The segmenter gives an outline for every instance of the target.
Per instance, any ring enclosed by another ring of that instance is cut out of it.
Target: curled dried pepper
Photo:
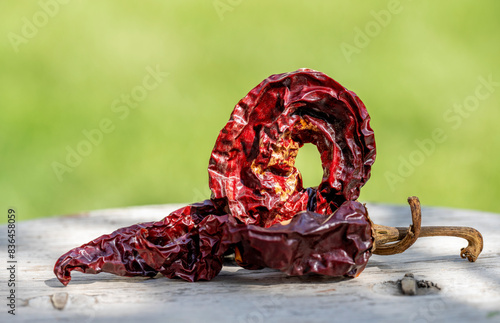
[[[170,278],[178,277],[187,281],[210,280],[221,271],[224,253],[234,250],[236,262],[244,268],[253,269],[268,267],[278,269],[290,275],[317,274],[354,277],[360,274],[373,253],[385,255],[403,252],[420,236],[451,235],[464,237],[470,244],[460,252],[462,256],[474,262],[482,249],[482,238],[476,230],[469,228],[443,227],[420,227],[420,206],[417,198],[409,198],[414,223],[408,229],[387,227],[374,224],[370,221],[366,208],[356,200],[362,187],[369,178],[375,155],[375,143],[366,108],[357,96],[323,73],[303,68],[294,72],[270,76],[251,91],[236,106],[227,125],[220,132],[209,162],[209,184],[212,194],[211,199],[184,207],[173,212],[160,221],[143,223],[120,229],[67,252],[56,261],[54,271],[58,279],[66,286],[71,279],[71,270],[90,273],[108,272],[123,276],[154,276],[159,273]],[[319,149],[324,172],[322,182],[316,187],[303,189],[300,172],[293,166],[298,149],[305,143],[313,143]]]
[[[324,74],[307,68],[294,72],[270,76],[247,94],[236,106],[229,121],[219,134],[209,162],[209,184],[214,202],[227,208],[228,213],[245,223],[267,226],[291,219],[298,212],[306,210],[329,215],[345,201],[358,199],[360,189],[370,176],[370,170],[375,158],[375,146],[374,135],[369,123],[370,118],[364,105],[354,92],[348,90]],[[321,158],[324,174],[317,188],[303,189],[301,174],[294,165],[298,150],[306,143],[313,143],[318,148]]]

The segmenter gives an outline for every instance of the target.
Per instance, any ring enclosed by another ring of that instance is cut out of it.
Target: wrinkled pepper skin
[[[73,270],[94,274],[106,272],[124,276],[143,276],[152,277],[160,273],[169,278],[177,277],[187,281],[210,280],[221,271],[224,253],[234,250],[237,263],[247,269],[274,268],[291,275],[314,273],[332,276],[356,276],[364,269],[373,249],[372,226],[365,207],[356,201],[361,188],[369,178],[376,154],[374,136],[366,108],[357,96],[323,73],[307,69],[301,69],[294,72],[270,76],[247,94],[235,107],[227,124],[221,131],[211,155],[208,168],[211,199],[184,207],[173,212],[160,221],[143,223],[119,229],[72,250],[61,256],[55,264],[54,271],[61,283],[68,285]],[[293,166],[299,149],[306,143],[313,143],[319,149],[324,173],[322,181],[317,187],[304,189],[300,172]]]
[[[370,118],[364,105],[354,92],[348,90],[325,74],[308,69],[302,69],[295,72],[270,76],[247,94],[235,107],[229,121],[219,134],[209,162],[209,184],[214,201],[227,208],[228,213],[245,223],[267,227],[290,219],[298,212],[306,210],[329,215],[345,201],[358,199],[360,189],[370,177],[370,171],[375,158],[375,146],[374,135],[369,123]],[[299,148],[306,143],[313,143],[319,149],[324,173],[322,181],[317,188],[303,189],[300,173],[293,165]]]
[[[372,234],[372,225],[365,207],[357,201],[347,201],[341,205],[339,209],[329,216],[306,211],[296,214],[290,223],[286,225],[276,224],[268,228],[251,225],[229,223],[227,236],[236,246],[236,260],[239,265],[248,269],[255,269],[267,267],[277,269],[289,275],[302,275],[311,273],[334,276],[356,277],[363,271],[370,257],[374,241]]]
[[[210,280],[218,274],[222,268],[223,256],[226,249],[222,249],[222,239],[223,231],[221,226],[227,219],[227,215],[220,215],[214,207],[211,200],[187,206],[173,212],[160,221],[143,223],[119,229],[108,235],[104,235],[61,256],[55,264],[54,271],[58,279],[66,286],[71,279],[70,272],[74,270],[91,274],[106,272],[122,276],[146,276],[153,277],[159,272],[170,278],[179,277],[187,281]]]

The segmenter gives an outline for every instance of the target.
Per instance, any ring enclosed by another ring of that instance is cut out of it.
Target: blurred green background
[[[361,201],[403,204],[410,195],[418,195],[423,204],[499,212],[500,176],[498,170],[500,139],[498,132],[500,75],[500,3],[496,1],[460,1],[437,3],[430,1],[372,1],[368,2],[326,1],[187,1],[97,2],[42,0],[18,2],[5,1],[0,4],[0,170],[0,194],[1,210],[16,206],[20,220],[97,209],[149,204],[195,202],[209,197],[207,168],[209,156],[219,131],[226,123],[235,104],[267,76],[306,67],[322,71],[359,95],[370,113],[377,144],[377,159],[372,170],[372,177],[362,190]],[[321,177],[319,153],[307,144],[299,153],[297,164],[308,186],[318,185]],[[85,155],[68,157],[72,149]],[[94,144],[89,144],[86,134],[93,134]]]

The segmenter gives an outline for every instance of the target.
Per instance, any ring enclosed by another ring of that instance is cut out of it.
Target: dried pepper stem
[[[398,228],[394,228],[374,224],[375,234],[375,247],[374,254],[385,255],[389,255],[401,253],[410,247],[419,237],[421,228],[421,212],[420,203],[417,197],[408,197],[408,203],[410,204],[413,224],[407,229],[403,229],[405,234],[400,238],[400,234]],[[393,241],[398,241],[393,244],[387,244]]]
[[[473,228],[467,227],[445,226],[435,226],[421,227],[421,212],[420,203],[417,197],[409,197],[408,202],[411,208],[413,224],[408,228],[383,226],[375,224],[374,227],[375,249],[372,253],[382,255],[390,255],[404,252],[407,249],[420,237],[443,236],[450,236],[463,238],[468,241],[468,247],[462,248],[460,254],[462,258],[466,258],[472,262],[476,261],[483,248],[483,238],[479,231]]]
[[[463,238],[468,241],[468,246],[461,249],[461,257],[467,259],[472,262],[476,261],[483,248],[483,240],[482,236],[480,232],[473,228],[467,227],[439,226],[429,227],[423,227],[421,232],[420,237],[443,236],[453,236]]]

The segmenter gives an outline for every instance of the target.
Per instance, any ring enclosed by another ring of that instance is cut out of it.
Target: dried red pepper
[[[372,224],[368,217],[366,209],[361,203],[354,201],[348,201],[342,204],[332,215],[325,215],[308,211],[304,211],[295,215],[289,224],[284,225],[278,224],[265,228],[254,225],[228,223],[228,240],[235,244],[236,262],[241,266],[248,269],[256,269],[265,267],[278,269],[289,275],[301,275],[313,273],[331,276],[344,276],[355,277],[365,268],[374,246],[374,239],[372,235]]]
[[[227,215],[221,215],[214,207],[211,200],[187,206],[173,212],[160,221],[143,223],[119,229],[108,235],[104,235],[90,242],[72,250],[61,256],[55,265],[54,271],[59,280],[66,286],[71,279],[70,272],[74,270],[85,273],[96,274],[102,272],[107,272],[122,276],[146,276],[153,277],[159,272],[170,278],[179,277],[187,281],[204,280],[210,280],[218,274],[222,267],[222,259],[226,246],[221,247],[223,231],[220,226],[227,221]]]
[[[302,69],[295,72],[270,76],[247,94],[236,106],[228,122],[218,137],[209,162],[209,183],[214,202],[226,208],[227,212],[245,223],[268,227],[273,224],[291,219],[298,212],[306,210],[329,215],[345,201],[358,199],[360,189],[370,176],[370,170],[375,158],[375,144],[373,132],[369,124],[370,118],[364,105],[354,92],[348,90],[323,73],[307,69]],[[300,172],[293,166],[299,149],[306,143],[313,143],[319,150],[324,172],[322,181],[317,188],[303,189]]]
[[[420,228],[420,208],[417,198],[408,199],[412,208],[413,224],[409,229],[384,227],[372,224],[364,206],[356,201],[361,188],[368,179],[375,156],[374,134],[369,124],[370,118],[363,104],[356,95],[322,73],[305,68],[295,72],[271,76],[256,87],[237,104],[227,125],[222,129],[212,153],[209,165],[209,182],[212,195],[210,200],[190,205],[173,212],[160,221],[143,223],[120,229],[108,235],[104,235],[61,256],[54,266],[54,273],[64,285],[68,284],[73,270],[89,273],[108,272],[124,276],[153,276],[160,273],[170,278],[178,277],[188,281],[210,280],[221,271],[224,253],[234,249],[238,264],[249,269],[268,267],[278,269],[290,275],[313,273],[335,276],[357,276],[364,268],[372,253],[391,254],[405,251],[419,236],[429,236],[441,234],[462,236],[469,241],[469,246],[461,251],[462,256],[474,261],[482,249],[482,237],[473,229]],[[318,187],[303,189],[300,172],[293,166],[297,151],[304,143],[314,143],[320,152],[324,173],[323,179]]]

